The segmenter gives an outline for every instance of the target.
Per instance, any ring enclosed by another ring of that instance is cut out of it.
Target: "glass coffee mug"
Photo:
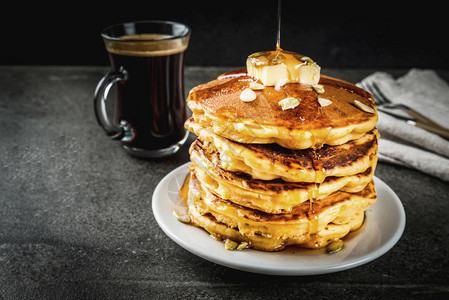
[[[129,154],[140,157],[154,158],[167,156],[177,152],[187,139],[188,133],[184,126],[187,115],[184,93],[184,70],[185,52],[188,46],[190,35],[190,28],[180,23],[165,21],[141,21],[113,25],[104,29],[102,33],[102,37],[110,60],[112,70],[105,75],[98,84],[95,91],[94,102],[95,115],[99,124],[112,139],[121,141],[123,147]],[[106,101],[110,88],[114,88],[114,114],[113,119],[107,116]]]

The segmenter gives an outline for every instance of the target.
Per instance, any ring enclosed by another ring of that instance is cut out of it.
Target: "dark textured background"
[[[277,0],[261,1],[223,1],[127,1],[114,6],[111,2],[99,1],[87,4],[80,2],[59,2],[47,7],[42,2],[27,4],[25,8],[20,2],[13,7],[4,9],[0,22],[2,37],[0,52],[0,64],[44,64],[106,65],[108,61],[100,36],[101,30],[108,25],[125,21],[152,19],[166,19],[182,22],[190,26],[193,32],[187,58],[187,65],[206,66],[243,66],[246,56],[257,51],[275,49]],[[282,11],[282,48],[310,56],[324,67],[343,67],[406,68],[415,67],[441,69],[449,69],[449,62],[444,44],[446,26],[444,12],[441,7],[423,4],[417,5],[396,3],[368,2],[350,3],[342,1],[327,3],[284,0]]]

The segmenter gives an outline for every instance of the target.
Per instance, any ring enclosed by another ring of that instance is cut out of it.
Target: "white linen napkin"
[[[449,181],[449,141],[418,127],[408,124],[404,121],[379,111],[379,120],[377,128],[381,136],[379,143],[378,157],[380,161],[396,164],[416,169],[439,178],[445,181]],[[449,128],[449,86],[434,70],[412,69],[402,77],[396,79],[390,74],[383,72],[376,72],[370,75],[357,84],[369,82],[375,82],[383,93],[393,102],[405,104],[431,119],[441,126]],[[398,113],[401,111],[395,108],[394,113]]]

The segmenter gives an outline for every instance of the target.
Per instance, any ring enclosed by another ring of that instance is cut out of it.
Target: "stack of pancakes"
[[[293,244],[308,248],[320,248],[358,228],[364,223],[364,211],[376,202],[376,194],[373,177],[377,161],[377,144],[379,136],[376,130],[377,112],[371,94],[348,82],[321,75],[319,83],[324,90],[319,93],[310,84],[288,83],[281,87],[266,86],[255,91],[257,98],[249,103],[240,100],[240,93],[258,80],[250,75],[243,69],[224,74],[212,81],[193,88],[189,94],[187,103],[193,114],[184,126],[199,137],[192,144],[190,150],[191,161],[188,200],[188,210],[191,221],[196,225],[203,228],[218,240],[230,240],[255,249],[270,251],[277,251]],[[300,99],[299,105],[291,109],[282,109],[278,102],[287,96]],[[355,99],[372,108],[371,112],[363,110],[354,104]],[[320,105],[319,97],[327,100],[327,106]]]

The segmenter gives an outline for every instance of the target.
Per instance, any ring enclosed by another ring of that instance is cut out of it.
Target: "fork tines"
[[[381,91],[375,82],[369,82],[362,81],[364,82],[361,82],[362,87],[372,94],[374,97],[375,103],[379,105],[392,103],[391,102]]]

